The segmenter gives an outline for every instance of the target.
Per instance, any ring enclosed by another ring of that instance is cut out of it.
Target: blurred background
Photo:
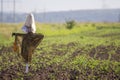
[[[0,3],[0,22],[9,23],[15,23],[24,22],[27,14],[33,12],[35,16],[35,20],[39,22],[54,23],[62,23],[68,20],[75,20],[79,22],[119,22],[120,20],[120,0],[69,0],[71,1],[65,0],[30,0],[1,0]]]

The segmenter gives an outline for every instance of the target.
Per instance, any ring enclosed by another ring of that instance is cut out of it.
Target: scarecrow
[[[14,51],[18,53],[19,54],[20,53],[24,60],[26,64],[26,71],[24,72],[28,73],[28,71],[29,63],[30,63],[32,59],[32,55],[34,52],[34,51],[39,44],[42,40],[44,36],[45,35],[38,33],[34,33],[36,32],[36,28],[33,14],[29,14],[26,19],[24,26],[23,25],[22,30],[26,33],[12,33],[12,36],[15,36],[14,47],[13,46]],[[22,39],[22,41],[20,41],[19,37],[23,38]]]

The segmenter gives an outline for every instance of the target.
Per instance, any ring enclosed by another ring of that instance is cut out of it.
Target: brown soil
[[[25,69],[24,69],[25,67],[19,63],[15,65],[11,66],[6,69],[2,70],[0,73],[0,80],[32,80],[64,80],[89,80],[87,79],[94,80],[100,79],[115,80],[120,80],[120,74],[115,74],[115,72],[111,70],[109,72],[103,71],[99,71],[98,69],[94,69],[94,71],[91,69],[87,67],[88,68],[81,68],[81,70],[67,68],[63,68],[62,65],[63,64],[62,61],[59,65],[55,64],[52,64],[48,66],[44,67],[44,66],[39,69],[33,71],[31,67],[28,68],[30,69],[28,74],[24,73]],[[104,60],[108,60],[109,58],[110,51],[113,50],[116,52],[112,54],[110,60],[117,61],[119,62],[120,60],[120,47],[118,47],[111,45],[107,46],[101,45],[99,46],[98,46],[89,50],[85,50],[85,47],[81,48],[76,48],[72,55],[70,55],[70,59],[71,59],[79,55],[85,54],[85,53],[89,55],[91,57],[95,59]],[[53,50],[51,53],[54,57],[56,55],[59,56],[64,56],[67,52],[69,49],[73,48],[78,44],[76,43],[72,43],[72,42],[65,45],[64,44],[58,45],[54,45],[52,46]],[[11,48],[11,46],[9,51],[9,47],[2,47],[0,50],[0,55],[6,52],[12,52]],[[47,54],[41,54],[41,58],[45,55]],[[61,48],[65,48],[65,50],[61,50]],[[68,61],[67,59],[66,62]],[[42,63],[45,64],[47,63]]]

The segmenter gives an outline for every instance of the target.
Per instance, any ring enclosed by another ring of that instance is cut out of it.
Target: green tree
[[[66,28],[68,29],[72,29],[76,24],[77,23],[73,20],[69,21],[66,21]]]

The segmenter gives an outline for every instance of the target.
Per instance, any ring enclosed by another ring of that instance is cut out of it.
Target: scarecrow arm
[[[12,36],[16,36],[15,37],[13,48],[14,52],[20,53],[21,44],[22,42],[21,43],[23,36],[26,34],[16,33],[12,33]]]
[[[42,34],[34,34],[34,37],[31,43],[33,44],[34,48],[36,48],[42,40],[44,37],[44,35]]]
[[[26,34],[20,33],[12,33],[12,36],[20,36],[22,37]]]

